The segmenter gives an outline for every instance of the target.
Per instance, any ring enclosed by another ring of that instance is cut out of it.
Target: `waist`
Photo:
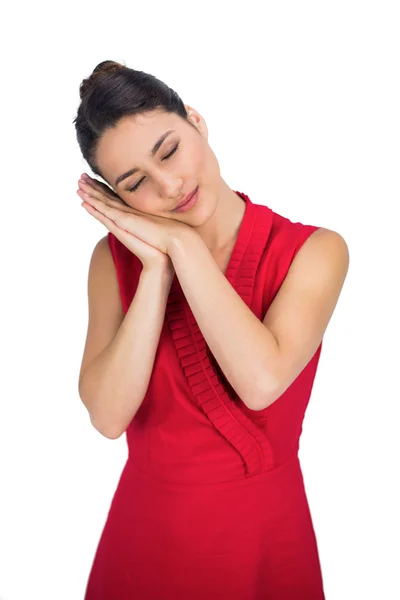
[[[250,479],[269,472],[278,471],[287,463],[298,463],[298,450],[296,446],[288,445],[277,453],[270,444],[265,433],[257,430],[258,438],[249,434],[236,436],[230,440],[209,423],[205,426],[170,428],[158,426],[154,427],[132,426],[127,431],[128,461],[141,472],[162,481],[187,485],[194,484],[213,484]]]
[[[171,490],[181,490],[185,488],[195,489],[227,490],[231,491],[245,487],[264,486],[269,486],[273,487],[277,484],[282,484],[285,480],[292,482],[297,479],[299,483],[303,486],[303,478],[299,458],[296,453],[282,463],[260,473],[251,476],[247,475],[243,463],[236,464],[234,469],[230,463],[214,462],[213,466],[208,471],[205,464],[199,465],[186,463],[183,469],[182,464],[174,470],[172,464],[168,469],[164,469],[152,463],[145,466],[138,461],[134,455],[129,455],[123,470],[151,486],[160,487]]]

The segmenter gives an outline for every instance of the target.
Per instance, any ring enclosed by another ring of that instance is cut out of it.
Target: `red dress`
[[[318,364],[322,342],[313,357],[289,388],[272,405],[261,411],[251,411],[238,397],[213,358],[175,275],[172,284],[152,375],[146,396],[127,430],[128,457],[115,491],[93,562],[84,600],[325,600],[317,545],[298,456],[300,435]],[[236,192],[246,203],[246,209],[225,276],[249,308],[261,320],[278,291],[299,248],[317,227],[292,222],[266,206],[253,203],[244,193]],[[108,238],[116,268],[124,313],[128,310],[138,283],[142,263],[110,232]]]

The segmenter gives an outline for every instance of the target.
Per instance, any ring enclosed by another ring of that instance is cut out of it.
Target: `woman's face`
[[[124,202],[133,208],[144,213],[183,221],[193,226],[198,226],[205,222],[214,212],[221,181],[219,165],[215,155],[209,145],[207,127],[201,116],[192,107],[186,106],[190,124],[174,113],[165,113],[158,109],[147,113],[122,118],[115,127],[106,131],[99,141],[96,154],[96,163],[104,178]],[[191,209],[181,213],[170,211],[199,186],[197,203]],[[152,148],[158,143],[153,155]],[[160,138],[164,138],[160,144]]]

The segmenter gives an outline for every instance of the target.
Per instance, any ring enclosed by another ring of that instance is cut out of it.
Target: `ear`
[[[207,141],[208,139],[208,129],[204,119],[195,109],[190,106],[185,104],[185,108],[188,115],[188,119],[192,124]]]

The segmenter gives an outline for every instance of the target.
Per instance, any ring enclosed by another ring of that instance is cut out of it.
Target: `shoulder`
[[[88,280],[89,285],[89,289],[100,286],[108,285],[116,288],[117,278],[117,274],[113,257],[109,244],[107,235],[97,241],[93,249],[90,260]]]
[[[269,308],[263,321],[275,338],[278,350],[274,368],[275,379],[279,384],[275,395],[275,399],[291,384],[315,354],[320,345],[339,298],[349,266],[349,250],[346,242],[339,232],[320,227],[314,230],[300,248],[292,262],[277,294]]]
[[[331,316],[340,294],[347,275],[349,264],[349,251],[348,246],[342,235],[335,231],[321,227],[313,230],[306,240],[300,247],[287,272],[278,294],[269,310],[268,322],[278,314],[282,317],[283,321],[287,324],[290,319],[290,311],[292,311],[295,324],[303,311],[301,322],[305,327],[307,322],[315,321],[316,325],[317,338],[321,337]]]
[[[112,258],[112,254],[109,243],[108,236],[106,235],[97,241],[93,249],[92,253],[91,262],[97,266],[104,265],[112,265],[113,261]]]
[[[313,296],[314,301],[318,303],[318,293],[323,294],[334,305],[337,300],[347,275],[350,259],[348,246],[342,235],[336,231],[320,227],[305,232],[306,239],[298,245],[295,255],[290,264],[285,279],[286,291],[303,294],[305,298]]]
[[[348,270],[350,257],[348,245],[345,239],[339,232],[321,227],[313,228],[306,240],[301,246],[292,264],[291,269],[311,269],[316,270],[321,277],[324,277],[324,270],[327,266],[332,275],[345,276]]]
[[[308,224],[294,221],[272,210],[271,213],[271,226],[268,238],[268,242],[266,250],[272,248],[273,254],[282,259],[283,263],[289,262],[288,267],[293,262],[295,257],[301,252],[301,256],[310,254],[322,252],[325,260],[336,260],[338,265],[342,262],[343,267],[349,263],[349,251],[347,243],[341,234],[336,231],[316,225]]]

